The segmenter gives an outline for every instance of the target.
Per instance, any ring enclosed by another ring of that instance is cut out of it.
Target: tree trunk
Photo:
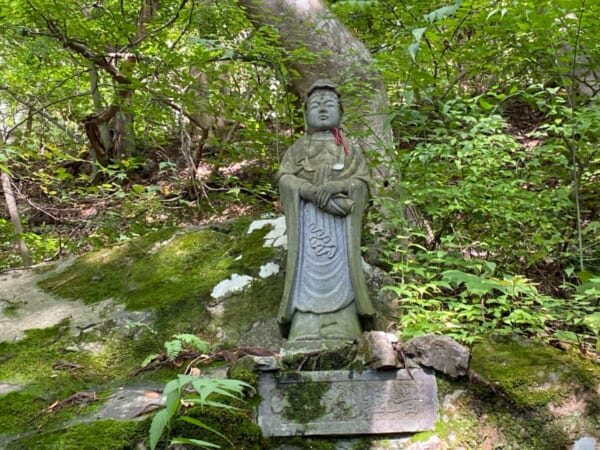
[[[106,165],[106,155],[111,154],[112,142],[110,131],[107,122],[101,122],[96,125],[97,134],[87,135],[90,139],[92,154],[95,161],[103,165]],[[95,114],[99,114],[103,112],[104,108],[103,99],[102,95],[98,87],[98,72],[95,64],[89,62],[90,84],[95,112]]]
[[[22,239],[23,230],[14,194],[10,177],[6,172],[0,170],[0,176],[7,206],[16,236],[17,234],[16,243],[21,255],[22,261],[24,266],[30,266],[32,263],[31,257],[28,249],[25,243]]]
[[[385,178],[384,168],[385,154],[391,145],[392,139],[391,129],[385,126],[388,109],[387,95],[382,78],[373,65],[373,60],[366,46],[347,29],[320,0],[240,0],[240,4],[245,7],[249,18],[256,26],[265,25],[276,28],[279,32],[280,40],[283,47],[292,50],[304,48],[316,55],[316,60],[311,63],[301,60],[291,63],[292,68],[299,75],[290,81],[294,90],[302,99],[314,81],[321,78],[329,78],[339,85],[345,112],[344,120],[349,133],[364,135],[359,141],[363,151],[380,173],[378,179]]]

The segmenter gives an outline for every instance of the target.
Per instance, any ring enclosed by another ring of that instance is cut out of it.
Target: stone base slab
[[[259,377],[259,393],[262,398],[258,414],[258,422],[265,436],[326,435],[361,435],[395,433],[409,433],[433,429],[438,418],[439,405],[434,372],[426,369],[401,369],[392,371],[354,370],[261,373]]]

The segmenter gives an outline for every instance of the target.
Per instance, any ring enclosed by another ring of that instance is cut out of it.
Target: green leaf
[[[591,330],[596,334],[600,334],[600,312],[595,312],[595,313],[588,315],[583,319],[583,323]]]
[[[429,13],[424,16],[424,19],[430,23],[444,19],[447,16],[454,15],[459,8],[463,0],[457,0],[454,5],[442,7]]]
[[[207,342],[201,339],[197,336],[193,334],[187,334],[177,334],[173,336],[176,339],[181,341],[187,345],[193,348],[202,352],[208,352],[209,346]]]
[[[482,108],[483,108],[486,110],[490,110],[494,108],[494,105],[493,105],[485,100],[483,97],[479,97],[478,102]]]
[[[152,355],[148,355],[144,360],[141,365],[141,367],[145,367],[156,358],[160,355],[158,354],[150,354]]]
[[[168,425],[170,421],[170,417],[169,413],[165,408],[156,413],[152,421],[150,428],[149,437],[149,441],[151,450],[155,449],[163,432]]]
[[[195,439],[185,438],[180,437],[172,439],[171,444],[185,444],[194,446],[202,448],[219,448],[221,447],[213,443],[201,440]]]
[[[423,28],[416,28],[412,30],[412,34],[414,38],[415,42],[419,43],[421,40],[423,35],[427,29],[426,27],[421,27]]]
[[[227,437],[218,431],[199,420],[195,418],[187,416],[182,416],[181,419],[200,428],[202,428],[211,432],[219,436],[230,443],[231,445],[231,443]]]
[[[414,62],[416,62],[416,57],[419,47],[420,43],[418,42],[413,42],[415,43],[411,43],[408,47],[408,52]]]

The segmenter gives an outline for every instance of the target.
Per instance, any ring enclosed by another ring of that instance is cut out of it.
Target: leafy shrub
[[[155,449],[163,432],[168,429],[172,420],[178,412],[182,403],[189,405],[209,406],[218,408],[231,409],[236,409],[228,404],[218,400],[219,398],[226,398],[241,400],[246,389],[253,389],[250,385],[238,380],[228,379],[202,378],[190,375],[179,375],[177,378],[168,382],[162,392],[166,400],[166,407],[155,415],[152,422],[149,435],[151,450]],[[176,437],[171,440],[171,444],[186,444],[204,448],[218,448],[219,446],[207,441],[182,437]],[[227,441],[227,437],[205,424],[201,420],[184,415],[179,418],[193,425],[209,431],[219,436]],[[188,387],[193,390],[194,394],[187,394]]]

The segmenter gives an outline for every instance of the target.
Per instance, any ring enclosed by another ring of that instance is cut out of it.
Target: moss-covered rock
[[[600,387],[600,367],[573,354],[565,352],[536,341],[499,335],[483,341],[473,347],[471,369],[491,387],[519,408],[541,407],[560,403],[575,391],[597,392]],[[589,407],[596,408],[598,403],[591,400]]]
[[[542,450],[568,449],[575,440],[584,436],[593,436],[600,440],[600,427],[599,416],[594,412],[600,391],[600,368],[591,361],[532,340],[506,336],[492,336],[475,345],[472,350],[470,379],[454,380],[437,377],[444,414],[433,432],[419,433],[412,440],[425,440],[437,435],[451,448],[492,448]],[[580,410],[564,416],[556,413],[559,405],[572,404],[571,399],[576,392],[580,394]]]
[[[277,258],[278,250],[263,246],[263,236],[270,231],[268,227],[246,234],[249,220],[245,219],[223,227],[187,230],[166,229],[77,258],[68,267],[40,272],[40,286],[52,295],[100,306],[95,321],[78,328],[66,321],[50,328],[28,331],[20,342],[0,342],[0,382],[21,389],[0,395],[0,442],[15,448],[133,448],[136,442],[145,442],[149,424],[105,421],[73,425],[72,419],[90,416],[98,409],[103,399],[127,384],[162,382],[175,376],[175,369],[140,372],[133,379],[130,375],[148,355],[162,352],[165,341],[178,333],[193,333],[223,345],[243,347],[245,333],[251,334],[257,323],[275,315],[282,289],[282,276],[274,275],[267,279],[259,278],[260,267]],[[218,416],[224,412],[213,412],[215,426],[220,427],[219,421],[230,425],[225,434],[235,436],[234,429],[240,427],[246,430],[236,442],[260,442],[260,431],[246,412],[232,418]],[[211,295],[214,286],[234,273],[247,275],[256,279],[249,287],[224,299],[215,299]],[[152,313],[142,322],[135,322],[132,315],[105,314],[111,304],[124,306],[127,311],[143,310]],[[98,401],[48,408],[54,404],[82,392],[94,392]],[[236,448],[263,448],[249,445]]]
[[[243,409],[232,409],[205,407],[195,407],[186,411],[186,415],[200,421],[211,428],[218,431],[227,438],[224,439],[219,435],[180,419],[175,421],[171,433],[172,437],[179,436],[211,442],[224,448],[233,448],[241,450],[260,450],[268,447],[262,435],[261,429],[254,422],[248,411]]]
[[[149,425],[148,421],[128,421],[100,420],[95,422],[75,424],[52,431],[38,433],[5,446],[7,450],[78,450],[84,449],[89,450],[121,450],[136,448],[137,443],[144,443]]]

